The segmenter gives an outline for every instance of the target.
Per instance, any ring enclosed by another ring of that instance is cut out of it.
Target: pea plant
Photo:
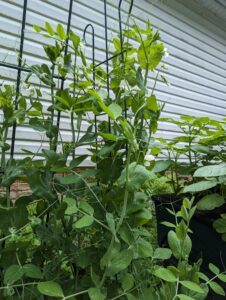
[[[134,24],[124,31],[122,54],[118,38],[113,39],[116,56],[112,63],[112,69],[109,75],[112,97],[103,90],[108,75],[100,67],[88,66],[84,55],[82,39],[71,31],[67,36],[61,23],[55,29],[47,22],[44,29],[34,26],[36,32],[51,40],[53,44],[43,46],[49,63],[31,66],[31,72],[24,81],[31,93],[25,96],[20,95],[21,105],[13,110],[14,91],[8,86],[2,87],[0,95],[0,102],[4,117],[1,131],[2,165],[4,172],[1,178],[1,187],[8,187],[18,179],[27,183],[31,191],[29,195],[18,197],[14,202],[10,201],[9,194],[3,195],[0,199],[0,269],[0,299],[24,299],[28,300],[67,299],[95,300],[114,299],[142,300],[149,299],[204,299],[209,286],[217,293],[223,294],[221,287],[215,281],[216,277],[225,282],[225,275],[214,266],[210,267],[216,275],[211,279],[199,274],[199,263],[190,266],[188,259],[191,248],[189,222],[195,210],[192,200],[184,200],[180,214],[175,214],[175,224],[169,224],[174,229],[169,232],[169,248],[163,248],[153,243],[153,215],[150,203],[150,182],[154,174],[144,166],[145,155],[149,150],[163,106],[158,103],[154,92],[159,76],[163,79],[161,61],[165,54],[165,49],[158,32],[154,31],[149,21],[145,30]],[[15,120],[21,120],[38,132],[43,132],[48,142],[49,147],[40,149],[36,154],[23,149],[28,156],[21,160],[10,159],[7,163],[5,153],[8,149],[6,142],[11,116]],[[70,122],[71,142],[64,142],[56,118],[60,114],[68,114]],[[89,149],[94,168],[79,168],[88,155],[78,155],[77,148],[84,145]],[[88,114],[98,115],[104,113],[111,121],[101,120],[97,121],[97,129]],[[48,89],[49,102],[47,109],[43,105],[43,87]],[[84,134],[81,129],[85,118],[91,124]],[[95,89],[91,71],[94,67],[97,82]],[[178,262],[177,266],[172,265],[170,257],[175,257]],[[39,85],[32,83],[34,77],[39,80]],[[61,80],[70,82],[62,88]],[[149,91],[148,84],[152,82],[154,87]],[[65,55],[65,46],[70,50]],[[199,288],[200,280],[205,281]]]

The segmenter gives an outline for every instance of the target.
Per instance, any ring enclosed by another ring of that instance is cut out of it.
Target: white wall
[[[186,6],[175,0],[162,1],[134,0],[134,5],[132,13],[138,24],[143,25],[145,20],[150,19],[154,27],[159,29],[163,41],[168,49],[170,55],[165,62],[169,65],[165,75],[171,84],[169,88],[159,81],[156,88],[156,94],[159,100],[166,102],[165,110],[163,116],[170,116],[177,119],[181,114],[188,114],[196,116],[207,116],[218,119],[226,116],[226,33],[220,28],[220,24],[214,24],[206,19],[204,14],[202,16]],[[24,57],[28,65],[46,62],[42,45],[47,41],[43,38],[37,37],[32,28],[33,23],[42,27],[46,21],[50,22],[54,27],[59,21],[66,27],[68,15],[69,0],[28,0],[28,5],[24,49]],[[17,64],[17,53],[19,46],[23,0],[0,0],[0,61],[4,60],[7,62]],[[97,62],[105,60],[104,21],[104,9],[103,0],[75,0],[73,6],[72,29],[82,36],[82,32],[87,23],[91,23],[95,26],[96,38],[96,54]],[[27,126],[17,129],[16,156],[22,157],[21,147],[36,151],[40,145],[40,138],[46,140]],[[118,15],[117,8],[118,0],[108,0],[108,22],[109,28],[108,32],[109,40],[118,34]],[[177,134],[176,127],[162,122],[159,127],[158,136],[172,138]],[[9,82],[15,80],[17,72],[0,66],[0,79]],[[70,140],[69,126],[67,117],[63,116],[60,123],[61,133],[65,140]],[[89,59],[92,52],[88,47],[85,53]],[[122,5],[123,10],[128,8],[128,4],[124,1]],[[44,101],[48,102],[48,96]],[[122,18],[125,19],[125,13]]]

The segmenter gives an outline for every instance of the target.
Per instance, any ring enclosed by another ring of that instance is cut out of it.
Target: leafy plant
[[[9,160],[6,164],[3,154],[4,170],[1,185],[8,188],[18,179],[27,183],[31,190],[29,195],[18,197],[14,203],[2,201],[0,208],[0,255],[1,281],[0,294],[1,298],[10,300],[19,299],[89,299],[93,300],[116,299],[172,299],[204,299],[209,285],[215,292],[223,294],[221,287],[216,284],[215,277],[224,281],[226,276],[211,265],[210,269],[216,274],[211,280],[199,274],[200,262],[190,266],[188,258],[191,248],[189,223],[194,211],[193,200],[184,200],[180,213],[175,215],[175,224],[169,224],[174,229],[169,232],[169,248],[163,248],[153,243],[153,212],[150,203],[150,194],[163,187],[167,190],[169,186],[166,178],[158,178],[149,168],[144,166],[145,157],[153,140],[152,135],[157,129],[158,122],[163,106],[157,102],[154,92],[160,72],[158,71],[150,94],[148,88],[149,72],[162,69],[160,64],[165,52],[164,46],[160,41],[159,33],[154,31],[149,21],[145,30],[134,24],[124,31],[123,46],[123,55],[115,56],[109,76],[112,93],[107,94],[103,88],[108,75],[99,67],[87,65],[83,51],[82,40],[73,32],[67,34],[60,23],[55,29],[47,22],[44,29],[34,25],[35,31],[49,39],[54,40],[54,44],[43,46],[50,64],[31,66],[31,71],[25,81],[28,88],[32,90],[26,102],[21,95],[21,109],[23,118],[33,129],[44,133],[49,143],[48,149],[41,148],[37,154],[24,150],[28,156],[22,160]],[[55,118],[65,112],[70,118],[71,142],[66,142],[61,139],[60,129]],[[77,149],[81,146],[86,146],[91,153],[91,158],[95,168],[79,169],[88,155],[78,155]],[[11,113],[12,96],[10,88],[6,87],[1,93],[2,103],[8,103],[6,108],[1,105],[4,114]],[[42,87],[47,88],[50,94],[49,106],[46,110],[42,104]],[[95,131],[93,122],[89,117],[90,113],[96,115],[105,114],[110,120],[99,120]],[[7,119],[1,131],[4,149],[9,125]],[[116,49],[114,54],[122,54],[118,38],[113,40]],[[81,127],[84,119],[88,120],[90,125],[84,134]],[[33,75],[40,80],[40,87],[33,86],[32,81]],[[91,71],[94,67],[98,85],[94,86]],[[69,84],[66,88],[62,88],[60,81],[68,79]],[[178,262],[177,266],[171,265],[169,259],[173,256]],[[70,53],[65,55],[65,46],[70,48]],[[201,279],[205,280],[201,287],[197,286]],[[15,116],[20,111],[20,107],[15,109]]]
[[[158,171],[158,164],[162,166],[159,170],[161,172],[169,169],[171,180],[175,193],[180,192],[184,182],[188,180],[194,181],[193,175],[198,167],[207,165],[211,162],[219,163],[220,161],[224,161],[225,126],[225,120],[219,121],[213,120],[207,117],[180,116],[180,120],[176,120],[171,118],[161,118],[161,120],[176,125],[179,130],[182,134],[177,136],[170,141],[161,138],[151,144],[151,153],[157,156],[161,153],[165,155],[168,159],[155,162],[157,171]]]

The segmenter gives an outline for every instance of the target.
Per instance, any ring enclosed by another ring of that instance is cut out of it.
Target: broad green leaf
[[[179,258],[181,254],[181,250],[180,241],[177,236],[175,232],[171,230],[170,230],[168,234],[168,243],[172,252],[175,257],[175,258],[179,259]]]
[[[82,178],[78,175],[77,174],[73,175],[69,175],[61,178],[60,181],[61,184],[68,185],[78,183],[81,179]]]
[[[125,186],[126,182],[127,184],[127,188],[129,192],[134,192],[139,190],[140,188],[149,177],[149,172],[144,166],[136,164],[136,162],[134,162],[130,164],[128,170],[128,181],[127,183],[126,176],[126,169],[123,170],[120,177],[119,176],[118,182],[119,186]]]
[[[102,132],[99,133],[104,139],[109,140],[116,142],[118,138],[117,137],[116,135],[109,133],[100,133]]]
[[[201,181],[184,187],[183,192],[185,193],[187,193],[192,192],[190,193],[198,192],[202,191],[207,190],[216,186],[217,185],[217,181],[216,180],[212,180],[210,181]]]
[[[88,291],[88,293],[90,300],[102,300],[106,299],[105,295],[103,294],[99,288],[89,288]]]
[[[7,268],[4,274],[4,282],[6,285],[14,283],[22,278],[24,274],[24,272],[23,268],[18,265],[11,265],[11,266]]]
[[[72,215],[78,212],[78,209],[76,201],[74,198],[70,198],[68,197],[64,199],[65,200],[63,201],[67,203],[67,207],[65,211],[65,214],[68,215]]]
[[[63,27],[60,23],[57,25],[56,32],[60,38],[61,40],[65,40],[67,37],[67,36]]]
[[[134,278],[132,274],[128,273],[127,273],[123,276],[122,281],[122,287],[124,291],[129,291],[132,287],[133,289],[134,283]]]
[[[198,284],[191,281],[183,280],[184,281],[180,281],[180,284],[189,289],[195,292],[200,293],[204,293],[204,292]]]
[[[165,268],[161,267],[157,269],[156,269],[154,273],[155,276],[167,282],[176,282],[177,280],[176,276],[169,270]]]
[[[171,160],[158,160],[160,161],[155,161],[155,164],[153,169],[151,170],[156,173],[161,172],[167,170],[170,166],[172,162]]]
[[[147,101],[146,104],[148,109],[155,112],[158,111],[159,107],[158,106],[157,100],[155,95],[152,95],[148,97],[146,101]]]
[[[196,177],[217,177],[226,175],[226,165],[224,164],[220,164],[218,165],[213,165],[200,167],[200,168],[196,170],[193,176]]]
[[[209,265],[209,269],[216,275],[218,275],[220,272],[219,268],[213,264],[211,262]]]
[[[62,97],[58,96],[53,97],[55,98],[62,104],[68,108],[70,108],[70,104],[67,100]]]
[[[172,254],[172,251],[170,249],[166,248],[156,248],[154,252],[154,257],[152,258],[158,259],[165,260],[170,258]]]
[[[122,111],[122,110],[121,106],[117,105],[119,104],[113,103],[109,105],[108,108],[110,110],[114,117],[114,121],[115,120],[121,115]]]
[[[177,294],[177,297],[181,300],[196,300],[196,299],[186,295],[182,294]]]
[[[225,292],[223,288],[217,283],[213,281],[211,281],[208,283],[210,287],[216,294],[220,295],[225,296]]]
[[[49,35],[53,36],[55,32],[51,25],[49,24],[51,23],[46,22],[45,25],[46,30],[49,34]]]
[[[200,200],[199,200],[197,204],[197,208],[200,210],[212,210],[223,205],[225,201],[223,196],[222,196],[218,194],[210,194],[205,196]]]
[[[38,291],[42,294],[47,296],[54,297],[64,297],[64,294],[62,289],[61,286],[57,283],[53,281],[47,281],[45,282],[39,282],[37,286]]]
[[[75,228],[79,229],[82,228],[90,226],[93,223],[94,219],[92,216],[83,216],[82,218],[78,220],[75,224]]]
[[[80,41],[80,37],[75,34],[75,33],[71,31],[70,36],[71,41],[72,41],[75,52],[77,52]]]
[[[93,215],[94,214],[94,210],[93,208],[88,202],[84,201],[80,201],[79,204],[79,209],[85,212],[90,215]]]
[[[107,268],[107,272],[106,272],[108,276],[113,276],[125,269],[130,265],[133,258],[133,253],[132,249],[125,249],[115,255],[108,265]]]
[[[144,69],[149,68],[147,69],[152,70],[157,67],[161,60],[164,55],[164,45],[162,44],[157,44],[150,46],[150,44],[148,40],[139,47],[137,57],[138,57],[138,61],[140,65],[141,68]]]
[[[42,273],[39,267],[33,264],[25,264],[23,267],[24,272],[27,277],[37,279],[42,279],[43,277]]]
[[[191,148],[192,151],[202,153],[207,153],[207,155],[210,151],[210,148],[207,146],[199,144],[194,144],[196,145],[192,145]]]
[[[136,247],[137,245],[137,252],[139,257],[144,258],[152,257],[153,255],[153,248],[151,244],[151,242],[149,242],[141,238],[137,241]]]
[[[102,270],[107,266],[109,260],[113,257],[114,257],[120,253],[120,243],[119,243],[115,241],[116,242],[114,242],[112,247],[108,247],[107,251],[106,252],[103,256],[100,261],[100,266]]]

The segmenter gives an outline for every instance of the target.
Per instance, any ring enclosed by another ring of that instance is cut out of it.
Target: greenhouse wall
[[[221,24],[208,19],[205,15],[204,9],[197,12],[191,7],[185,6],[179,1],[172,0],[168,1],[157,1],[135,0],[132,12],[132,17],[137,24],[145,26],[145,21],[149,19],[154,27],[160,30],[162,39],[168,49],[169,57],[164,59],[168,67],[164,72],[169,83],[169,87],[159,80],[156,87],[156,95],[159,100],[166,103],[162,117],[168,117],[177,118],[181,115],[187,114],[195,116],[208,116],[216,119],[220,119],[226,116],[226,73],[225,32]],[[27,0],[27,6],[24,49],[23,58],[27,65],[46,63],[45,56],[42,45],[47,42],[45,38],[35,33],[32,27],[34,24],[44,27],[45,22],[50,22],[54,27],[60,22],[66,27],[68,19],[69,0]],[[23,0],[0,0],[0,34],[1,38],[0,55],[0,61],[17,65],[17,56],[20,44],[21,23],[23,10]],[[104,2],[100,0],[91,0],[85,1],[79,0],[73,2],[73,8],[71,24],[71,29],[82,37],[84,28],[88,23],[92,23],[95,29],[96,63],[106,60],[104,20]],[[40,140],[45,146],[45,137],[35,132],[29,126],[19,127],[16,133],[15,156],[19,158],[24,156],[21,147],[36,152],[40,146]],[[109,53],[113,50],[111,40],[119,33],[118,22],[117,0],[107,2]],[[177,130],[172,123],[161,122],[157,135],[165,138],[171,139],[177,135]],[[17,77],[17,70],[0,67],[1,81],[14,82]],[[62,115],[60,124],[61,134],[64,141],[70,140],[68,116]],[[126,20],[129,3],[125,1],[122,5],[123,14],[121,19]],[[92,50],[89,46],[86,46],[86,56],[90,64]],[[43,103],[48,103],[48,89],[43,96]],[[87,40],[91,43],[91,36],[87,33]],[[80,149],[81,153],[86,153],[87,149]],[[153,78],[150,78],[150,88],[153,83]],[[88,128],[83,126],[84,131]]]

